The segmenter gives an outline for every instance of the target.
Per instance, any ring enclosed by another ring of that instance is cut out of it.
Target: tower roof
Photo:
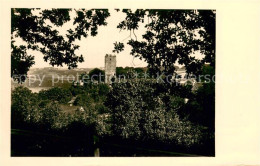
[[[105,57],[116,57],[116,55],[108,54],[106,54]]]

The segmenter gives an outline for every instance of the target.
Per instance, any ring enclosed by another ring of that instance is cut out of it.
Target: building
[[[114,78],[115,80],[116,72],[116,57],[115,55],[107,54],[106,53],[105,60],[105,83],[111,84],[113,81]]]

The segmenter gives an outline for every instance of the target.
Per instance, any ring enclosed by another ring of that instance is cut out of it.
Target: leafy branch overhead
[[[124,9],[120,11],[126,14],[125,19],[118,24],[117,29],[130,31],[130,38],[127,43],[132,47],[131,52],[133,56],[144,60],[148,63],[148,67],[151,74],[159,72],[165,72],[165,74],[172,74],[175,70],[174,63],[179,62],[177,63],[185,65],[187,72],[194,74],[200,74],[202,66],[205,62],[210,63],[214,68],[215,64],[215,10],[161,10],[139,9],[135,11],[128,9]],[[83,55],[78,55],[76,51],[80,46],[74,43],[83,37],[96,36],[98,32],[98,27],[107,25],[106,19],[111,15],[107,9],[93,9],[89,10],[83,9],[47,9],[43,10],[37,9],[28,9],[13,8],[11,13],[12,51],[11,57],[12,61],[12,65],[11,76],[27,75],[28,70],[34,63],[34,56],[30,51],[43,53],[44,60],[53,66],[61,66],[66,65],[69,69],[77,67],[77,64],[84,61]],[[113,53],[118,53],[124,50],[124,44],[120,42],[115,42]],[[135,33],[142,25],[146,29],[139,41]],[[69,22],[74,24],[63,34],[60,33],[59,29]],[[198,52],[206,56],[201,61],[190,54]],[[24,42],[22,44],[16,39],[20,39]],[[17,77],[17,81],[23,81]],[[134,38],[131,37],[133,33]]]
[[[125,19],[116,27],[122,30],[127,30],[134,34],[134,31],[138,29],[142,23],[144,24],[145,32],[142,36],[142,40],[139,41],[135,35],[135,39],[131,39],[126,43],[132,47],[131,53],[134,57],[138,57],[145,60],[152,72],[164,72],[171,75],[175,70],[174,65],[173,64],[177,62],[186,66],[187,73],[200,74],[203,65],[206,61],[215,67],[215,10],[154,10],[146,9],[148,10],[138,9],[134,11],[127,9],[122,10],[126,15]],[[199,50],[200,53],[205,55],[204,59],[199,60],[189,55]],[[115,44],[115,52],[121,52],[120,48]]]
[[[114,48],[113,52],[116,53],[114,52],[118,53],[124,50],[124,44],[120,42],[116,42],[115,44],[114,42]]]
[[[89,10],[81,9],[74,10],[77,16],[73,19],[74,29],[69,29],[65,36],[60,34],[56,27],[61,27],[67,22],[71,21],[71,13],[74,11],[70,9],[52,9],[48,10],[32,9],[22,9],[14,8],[11,10],[11,14],[12,52],[12,62],[12,67],[11,76],[27,75],[28,70],[34,63],[34,59],[32,55],[28,56],[26,51],[31,50],[41,52],[44,56],[44,60],[53,66],[60,66],[67,65],[69,69],[77,67],[77,63],[84,61],[83,56],[75,54],[75,50],[79,49],[79,45],[74,44],[74,40],[81,40],[81,37],[87,37],[88,35],[95,36],[97,35],[98,26],[107,25],[106,18],[110,16],[109,10],[101,9],[93,9]],[[27,44],[18,46],[17,37]],[[24,81],[17,77],[18,82]],[[45,23],[49,21],[49,24]],[[24,65],[25,61],[27,65]]]

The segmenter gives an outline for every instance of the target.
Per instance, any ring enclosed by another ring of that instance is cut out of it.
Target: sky
[[[75,52],[79,55],[83,54],[84,62],[78,64],[78,68],[103,68],[104,64],[105,54],[113,54],[117,56],[117,66],[124,67],[128,66],[129,67],[145,67],[148,65],[145,61],[138,58],[134,58],[130,53],[131,49],[131,46],[127,45],[127,42],[130,38],[130,31],[124,30],[120,31],[120,29],[116,28],[119,23],[125,19],[125,13],[119,12],[113,9],[109,9],[110,15],[107,19],[107,26],[98,26],[98,34],[94,37],[90,36],[90,35],[86,38],[82,37],[80,41],[76,41],[75,44],[77,44],[81,47]],[[51,67],[48,62],[43,61],[43,56],[40,52],[34,51],[30,51],[31,55],[35,55],[35,63],[31,68],[36,68]],[[65,35],[68,29],[70,29],[73,25],[73,20],[76,15],[73,11],[71,14],[71,21],[65,23],[62,27],[56,28],[61,35]],[[115,41],[124,43],[125,47],[123,51],[117,54],[112,52],[114,45]],[[138,40],[142,39],[142,34],[144,34],[145,30],[144,26],[147,20],[145,20],[144,23],[139,24],[139,29],[134,31]],[[192,56],[195,56],[200,59],[204,57],[200,53],[196,53]],[[65,64],[62,68],[68,68]],[[181,66],[177,62],[175,65]],[[46,24],[51,24],[50,22],[46,22]]]
[[[82,54],[84,58],[84,62],[78,64],[78,68],[85,68],[104,67],[104,58],[106,54],[113,54],[117,56],[117,66],[127,67],[125,66],[134,67],[144,67],[148,64],[142,60],[142,61],[138,58],[134,58],[130,55],[131,47],[126,44],[129,39],[130,31],[125,30],[120,32],[120,29],[116,28],[119,23],[124,20],[125,14],[121,12],[118,12],[113,9],[109,11],[110,15],[107,19],[107,26],[98,26],[98,33],[96,37],[89,36],[86,38],[83,37],[81,40],[76,42],[80,47],[76,52],[78,55]],[[41,53],[35,51],[31,51],[32,55],[35,55],[35,65],[31,68],[37,68],[50,67],[49,62],[44,62],[43,57]],[[114,44],[116,41],[125,43],[125,48],[124,51],[118,54],[111,51],[114,49]],[[72,26],[72,22],[70,21],[60,28],[59,31],[62,34]],[[142,27],[136,32],[137,38],[141,38],[142,33],[144,32],[144,28]],[[65,65],[63,68],[67,68]]]

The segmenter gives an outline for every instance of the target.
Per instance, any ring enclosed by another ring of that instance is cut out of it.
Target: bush
[[[193,98],[191,98],[184,108],[179,112],[182,117],[186,117],[193,122],[207,127],[210,128],[211,132],[214,132],[215,124],[215,84],[212,82],[208,83],[204,83],[195,93]]]
[[[87,93],[79,95],[78,95],[74,102],[74,105],[79,106],[89,106],[94,102],[91,96]]]
[[[95,68],[89,72],[89,77],[91,80],[91,81],[95,80],[99,82],[104,82],[105,78],[105,72],[104,71],[97,68]]]
[[[30,121],[32,112],[34,112],[37,108],[36,104],[37,100],[37,96],[34,94],[27,88],[20,86],[19,87],[12,91],[11,98],[11,120],[12,128],[21,127],[22,127],[26,124],[23,122],[28,121]]]
[[[185,105],[184,100],[185,95],[180,91],[186,88],[184,87],[167,84],[161,84],[151,80],[142,80],[138,81],[129,81],[125,83],[113,84],[113,88],[108,95],[105,105],[109,108],[111,115],[111,128],[113,135],[126,139],[154,141],[178,144],[184,146],[190,146],[194,144],[199,144],[203,136],[202,127],[198,125],[195,125],[189,121],[180,118],[177,112]]]
[[[39,97],[37,93],[32,93],[28,88],[22,87],[17,87],[12,93],[12,103],[11,107],[12,115],[11,114],[12,120],[12,128],[25,128],[32,129],[37,128],[43,130],[49,130],[52,128],[56,128],[57,124],[61,122],[58,121],[62,115],[62,111],[60,109],[58,104],[52,101],[46,99],[41,101],[42,97],[43,96]]]
[[[72,96],[71,92],[67,89],[56,87],[46,90],[41,90],[39,93],[39,98],[42,100],[46,100],[59,101],[57,102],[61,103],[65,104],[71,100]]]

